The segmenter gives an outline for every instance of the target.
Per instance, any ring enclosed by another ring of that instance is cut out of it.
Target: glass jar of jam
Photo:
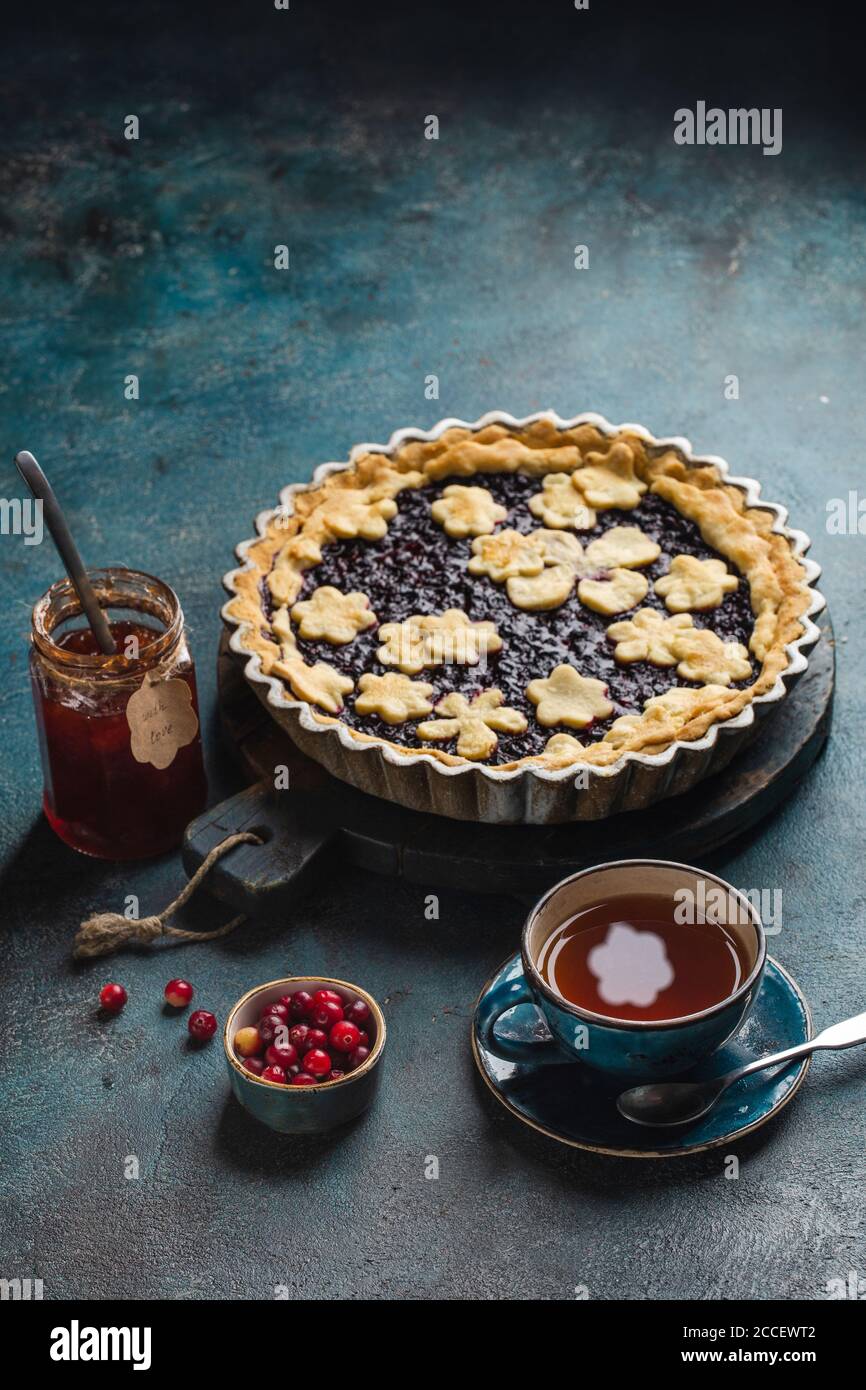
[[[53,585],[33,609],[30,667],[44,778],[43,810],[54,831],[71,847],[93,856],[116,859],[145,858],[177,847],[187,823],[203,809],[206,796],[194,669],[178,598],[168,585],[147,574],[121,568],[87,571],[101,607],[105,608],[117,652],[103,655],[83,615],[77,594],[67,578]]]

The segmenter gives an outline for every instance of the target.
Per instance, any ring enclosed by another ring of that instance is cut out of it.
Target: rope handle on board
[[[251,832],[239,832],[230,835],[213,847],[179,894],[160,914],[132,920],[118,913],[97,913],[81,923],[73,942],[73,958],[86,959],[110,954],[128,945],[153,943],[157,938],[171,938],[177,943],[206,941],[226,936],[245,920],[245,915],[237,916],[222,927],[209,931],[191,931],[166,925],[167,921],[187,902],[214,864],[239,843],[262,844],[260,837]]]

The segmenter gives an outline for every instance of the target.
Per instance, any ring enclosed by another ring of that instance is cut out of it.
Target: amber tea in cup
[[[747,977],[753,964],[740,935],[718,920],[683,921],[682,906],[670,897],[640,893],[595,902],[568,918],[548,935],[536,959],[537,969],[548,986],[565,1001],[587,1011],[617,1020],[640,1021],[674,1020],[698,1014],[731,997]]]

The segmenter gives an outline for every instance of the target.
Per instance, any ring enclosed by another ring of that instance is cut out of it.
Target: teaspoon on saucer
[[[806,1042],[758,1059],[718,1077],[698,1082],[666,1082],[637,1086],[620,1094],[616,1102],[619,1113],[635,1124],[656,1127],[668,1127],[692,1122],[704,1116],[712,1108],[727,1089],[742,1078],[769,1067],[781,1065],[819,1050],[840,1050],[866,1042],[866,1012],[826,1029]]]

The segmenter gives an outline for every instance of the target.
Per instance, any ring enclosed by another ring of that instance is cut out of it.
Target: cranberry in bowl
[[[258,986],[243,996],[229,1012],[222,1037],[232,1088],[240,1104],[265,1125],[282,1134],[323,1133],[358,1116],[371,1105],[378,1087],[386,1034],[385,1020],[377,1001],[357,985],[325,977],[289,977]]]

